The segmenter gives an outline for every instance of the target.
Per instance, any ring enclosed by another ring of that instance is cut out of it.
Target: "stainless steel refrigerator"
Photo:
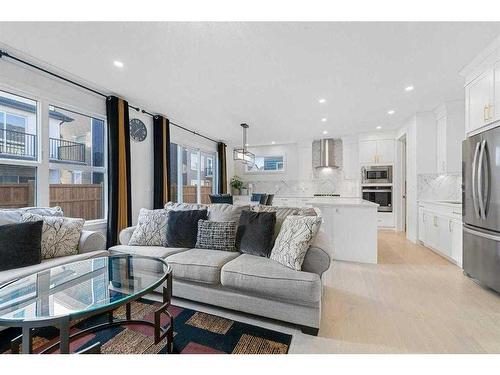
[[[463,143],[463,161],[462,165],[463,187],[462,191],[463,215],[463,268],[466,274],[482,283],[482,284],[500,292],[500,126],[467,139]]]

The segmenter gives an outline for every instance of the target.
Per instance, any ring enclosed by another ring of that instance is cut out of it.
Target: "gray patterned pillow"
[[[287,217],[284,221],[274,246],[271,252],[270,259],[277,261],[287,267],[300,271],[306,254],[320,227],[322,219],[317,216],[296,216],[292,215]]]
[[[235,251],[235,243],[236,239],[237,223],[232,221],[230,222],[218,222],[206,220],[198,220],[198,230],[196,248],[230,251]]]
[[[167,242],[166,238],[167,232],[167,211],[164,209],[149,210],[142,207],[139,214],[138,223],[129,241],[129,245],[140,246],[166,246]]]
[[[71,218],[52,216],[43,216],[27,212],[21,216],[21,222],[43,221],[41,248],[42,259],[49,259],[78,254],[78,246],[81,234],[85,221],[84,219]]]

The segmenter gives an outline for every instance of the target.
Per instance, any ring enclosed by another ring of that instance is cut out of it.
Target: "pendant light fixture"
[[[253,165],[255,164],[255,155],[247,150],[247,130],[250,126],[244,122],[241,126],[243,130],[243,144],[242,148],[235,148],[233,152],[233,157],[234,161],[240,161],[246,164]]]

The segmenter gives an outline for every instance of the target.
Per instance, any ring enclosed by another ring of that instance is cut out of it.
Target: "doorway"
[[[407,168],[407,144],[406,133],[398,139],[398,146],[400,177],[400,193],[399,200],[400,210],[400,214],[398,217],[398,229],[401,231],[406,233],[407,229]]]

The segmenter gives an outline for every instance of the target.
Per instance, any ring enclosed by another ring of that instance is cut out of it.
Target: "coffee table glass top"
[[[72,319],[100,310],[106,310],[114,306],[118,306],[129,300],[137,299],[141,295],[151,291],[162,284],[166,279],[171,269],[162,259],[149,257],[126,255],[118,255],[107,257],[95,258],[67,264],[48,269],[17,280],[0,287],[0,324],[27,321],[51,319],[68,316]]]

